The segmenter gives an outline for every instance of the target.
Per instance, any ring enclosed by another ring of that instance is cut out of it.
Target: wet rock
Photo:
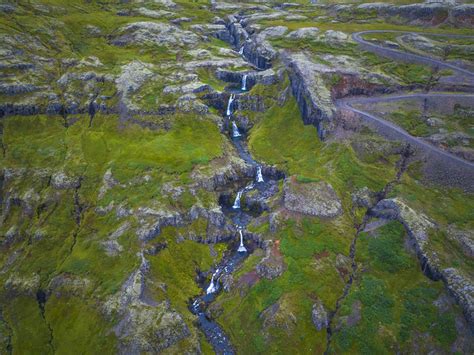
[[[199,37],[191,31],[184,31],[173,25],[155,22],[137,22],[126,25],[118,30],[118,35],[112,40],[112,44],[119,46],[133,45],[150,43],[158,45],[176,46],[180,47],[185,46],[193,46],[197,44],[199,40]]]
[[[327,328],[328,324],[329,324],[328,320],[328,316],[323,304],[319,299],[318,301],[313,304],[312,309],[311,318],[312,316],[312,321],[317,330],[320,331],[323,329]]]
[[[232,274],[224,274],[221,278],[221,280],[222,286],[225,292],[230,292],[233,286],[234,282],[234,280]]]
[[[375,201],[375,195],[368,187],[364,187],[359,189],[352,193],[352,201],[355,206],[368,208],[372,207]]]
[[[330,218],[338,216],[342,213],[342,204],[336,193],[330,184],[322,182],[298,183],[294,177],[285,180],[283,192],[284,192],[284,204],[285,208],[291,211],[313,216]]]
[[[226,18],[227,28],[229,32],[230,38],[230,44],[240,49],[243,45],[245,41],[249,38],[249,34],[247,32],[232,14]]]
[[[268,240],[264,242],[265,256],[256,267],[257,274],[261,277],[271,280],[281,275],[284,271],[286,266],[284,262],[283,257],[280,252],[279,247],[279,240],[275,241]]]

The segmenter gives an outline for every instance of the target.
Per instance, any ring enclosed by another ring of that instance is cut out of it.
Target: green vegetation
[[[457,306],[448,305],[448,311],[434,302],[446,296],[442,284],[430,281],[420,273],[416,258],[405,251],[404,244],[405,233],[402,224],[392,222],[378,229],[375,233],[361,235],[358,244],[357,260],[360,269],[364,270],[361,276],[352,287],[351,291],[343,303],[337,322],[342,322],[343,328],[334,335],[334,351],[338,353],[390,353],[396,348],[408,352],[415,348],[422,349],[434,347],[447,350],[456,339],[454,316]]]
[[[236,195],[234,189],[249,177],[235,181],[235,175],[247,174],[214,106],[207,111],[176,104],[182,95],[188,95],[190,106],[210,103],[213,90],[198,92],[193,85],[199,81],[221,92],[228,85],[216,77],[216,66],[200,66],[196,61],[238,58],[228,44],[206,32],[191,46],[159,39],[162,34],[139,32],[146,39],[123,46],[112,45],[124,25],[144,21],[174,25],[166,31],[193,30],[192,25],[218,24],[231,13],[250,14],[258,10],[246,0],[247,10],[213,10],[208,0],[174,0],[176,7],[152,1],[141,2],[41,0],[15,3],[15,11],[0,16],[1,61],[2,92],[0,96],[0,285],[0,353],[126,353],[121,336],[129,330],[140,341],[173,339],[179,327],[156,330],[174,316],[183,320],[190,332],[166,348],[163,353],[214,353],[189,308],[191,300],[203,292],[196,278],[216,266],[237,238],[229,243],[211,243],[217,228],[210,220],[217,217],[220,194]],[[283,204],[283,181],[278,181],[278,191],[267,201],[269,209],[250,221],[246,231],[271,244],[271,254],[285,271],[271,280],[255,271],[266,255],[264,248],[256,248],[233,274],[230,290],[218,294],[207,310],[222,327],[239,353],[323,353],[327,345],[327,329],[316,330],[312,320],[313,305],[320,301],[329,315],[335,312],[331,352],[340,353],[380,353],[449,352],[458,336],[461,312],[449,299],[441,282],[433,282],[424,277],[415,256],[405,248],[406,233],[401,224],[393,222],[359,235],[356,230],[367,210],[357,205],[353,194],[366,187],[372,194],[382,190],[396,175],[401,143],[386,141],[365,127],[321,142],[313,125],[304,125],[283,62],[276,59],[272,65],[280,80],[272,86],[257,82],[247,94],[265,110],[236,111],[235,120],[249,128],[246,136],[250,153],[259,163],[274,165],[298,183],[328,182],[342,202],[343,214],[334,218],[312,218],[286,210]],[[308,19],[257,20],[256,26],[318,27],[322,36],[311,40],[271,39],[274,48],[302,52],[315,62],[330,66],[335,55],[352,71],[359,70],[361,84],[395,87],[427,88],[436,73],[423,66],[393,62],[361,50],[354,42],[324,38],[326,30],[352,32],[373,29],[420,30],[415,26],[400,26],[376,17],[375,11],[342,12],[336,17],[318,5],[284,10]],[[472,195],[453,189],[432,186],[421,181],[422,166],[411,166],[387,197],[398,197],[437,224],[427,240],[427,249],[437,254],[442,268],[454,267],[466,275],[473,275],[474,265],[461,244],[450,235],[450,228],[474,229],[474,202]],[[409,106],[391,111],[391,119],[414,135],[427,136],[439,129],[418,118],[421,109]],[[457,105],[451,114],[437,116],[443,129],[474,136],[471,108]],[[471,59],[473,41],[436,39],[436,44],[451,46],[447,58]],[[355,258],[358,268],[349,293],[335,309],[352,272],[351,244],[358,235]],[[329,89],[347,84],[342,74],[322,74],[321,84]],[[114,307],[114,300],[135,314],[126,319],[126,332],[116,328],[125,315]],[[427,28],[427,33],[469,33],[470,28]],[[34,113],[38,109],[59,114],[4,115],[5,108]],[[132,61],[143,61],[148,69],[123,70]],[[254,70],[238,61],[227,70]],[[217,214],[204,218],[195,208],[206,208]],[[88,114],[94,100],[100,107],[92,119]],[[171,312],[153,319],[161,304]],[[223,233],[229,233],[231,220],[227,215]],[[393,37],[385,34],[372,37],[382,41]],[[156,12],[148,17],[142,7]]]
[[[337,254],[348,254],[350,236],[340,232],[350,230],[350,226],[345,226],[346,229],[312,219],[304,219],[300,222],[289,220],[274,238],[280,241],[280,250],[284,258],[286,269],[283,275],[273,280],[260,279],[251,289],[244,280],[252,279],[251,270],[257,261],[251,257],[244,265],[245,271],[236,272],[237,286],[229,293],[220,294],[217,301],[219,323],[225,327],[238,350],[244,353],[257,351],[261,352],[284,353],[291,349],[298,349],[303,352],[312,351],[324,351],[326,331],[317,332],[310,317],[313,300],[319,297],[328,308],[334,308],[337,296],[342,291],[343,282],[333,264]],[[275,317],[270,316],[271,306],[278,304]]]

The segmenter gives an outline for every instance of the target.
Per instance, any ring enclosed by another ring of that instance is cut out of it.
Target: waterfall
[[[211,278],[211,282],[209,286],[206,291],[207,294],[211,294],[216,292],[217,290],[217,284],[214,283],[215,277],[217,274],[219,270],[218,268],[214,274],[213,274]]]
[[[240,201],[243,191],[244,190],[239,190],[241,191],[238,191],[236,198],[234,202],[233,209],[239,209],[240,207]]]
[[[229,98],[228,104],[227,107],[227,116],[230,116],[232,113],[231,109],[232,103],[234,100],[234,94],[231,94]]]
[[[262,173],[261,166],[258,166],[257,169],[257,174],[256,178],[257,182],[264,182],[263,176]]]
[[[238,248],[238,252],[247,252],[247,250],[244,245],[243,242],[243,234],[241,229],[239,229],[240,237],[240,246]]]
[[[232,134],[234,138],[240,137],[241,135],[235,122],[234,120],[232,123],[233,132]]]
[[[239,54],[242,55],[243,55],[244,51],[244,46],[242,46],[239,51]]]
[[[241,89],[242,91],[246,91],[247,89],[247,74],[244,74],[242,78],[242,85]]]

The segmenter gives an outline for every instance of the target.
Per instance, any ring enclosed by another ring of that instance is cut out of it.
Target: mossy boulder
[[[297,182],[296,178],[293,177],[285,180],[284,189],[284,207],[290,211],[312,216],[331,218],[338,216],[342,214],[342,205],[340,200],[335,191],[330,184],[322,181],[318,182],[301,183]]]

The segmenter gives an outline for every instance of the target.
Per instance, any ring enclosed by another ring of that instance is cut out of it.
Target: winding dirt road
[[[427,57],[420,55],[382,46],[364,39],[363,38],[364,35],[376,33],[392,33],[407,34],[426,35],[439,37],[456,38],[469,38],[474,39],[474,36],[449,34],[437,34],[418,32],[410,32],[390,30],[371,30],[369,31],[364,31],[353,33],[352,36],[353,40],[359,44],[364,49],[379,55],[387,57],[391,59],[412,63],[416,62],[417,63],[450,70],[466,75],[470,78],[474,79],[474,73],[468,70],[447,62],[430,57]]]
[[[463,98],[472,102],[474,107],[474,95],[465,93],[409,93],[405,94],[376,97],[358,97],[338,100],[336,104],[338,108],[351,111],[357,114],[367,123],[374,128],[381,134],[389,139],[402,140],[417,148],[423,153],[425,162],[425,175],[431,180],[462,188],[468,191],[474,191],[474,163],[463,159],[431,144],[421,138],[412,136],[402,128],[393,123],[373,114],[351,106],[357,104],[367,104],[389,102],[410,99],[440,98],[440,100],[452,98]],[[387,48],[363,39],[361,36],[372,33],[401,33],[426,34],[428,33],[396,31],[374,30],[354,33],[352,37],[363,49],[398,61],[413,62],[440,68],[450,69],[472,80],[474,86],[474,72],[433,58],[400,51],[391,48]],[[441,37],[460,38],[474,38],[474,36],[443,34],[428,34]]]

